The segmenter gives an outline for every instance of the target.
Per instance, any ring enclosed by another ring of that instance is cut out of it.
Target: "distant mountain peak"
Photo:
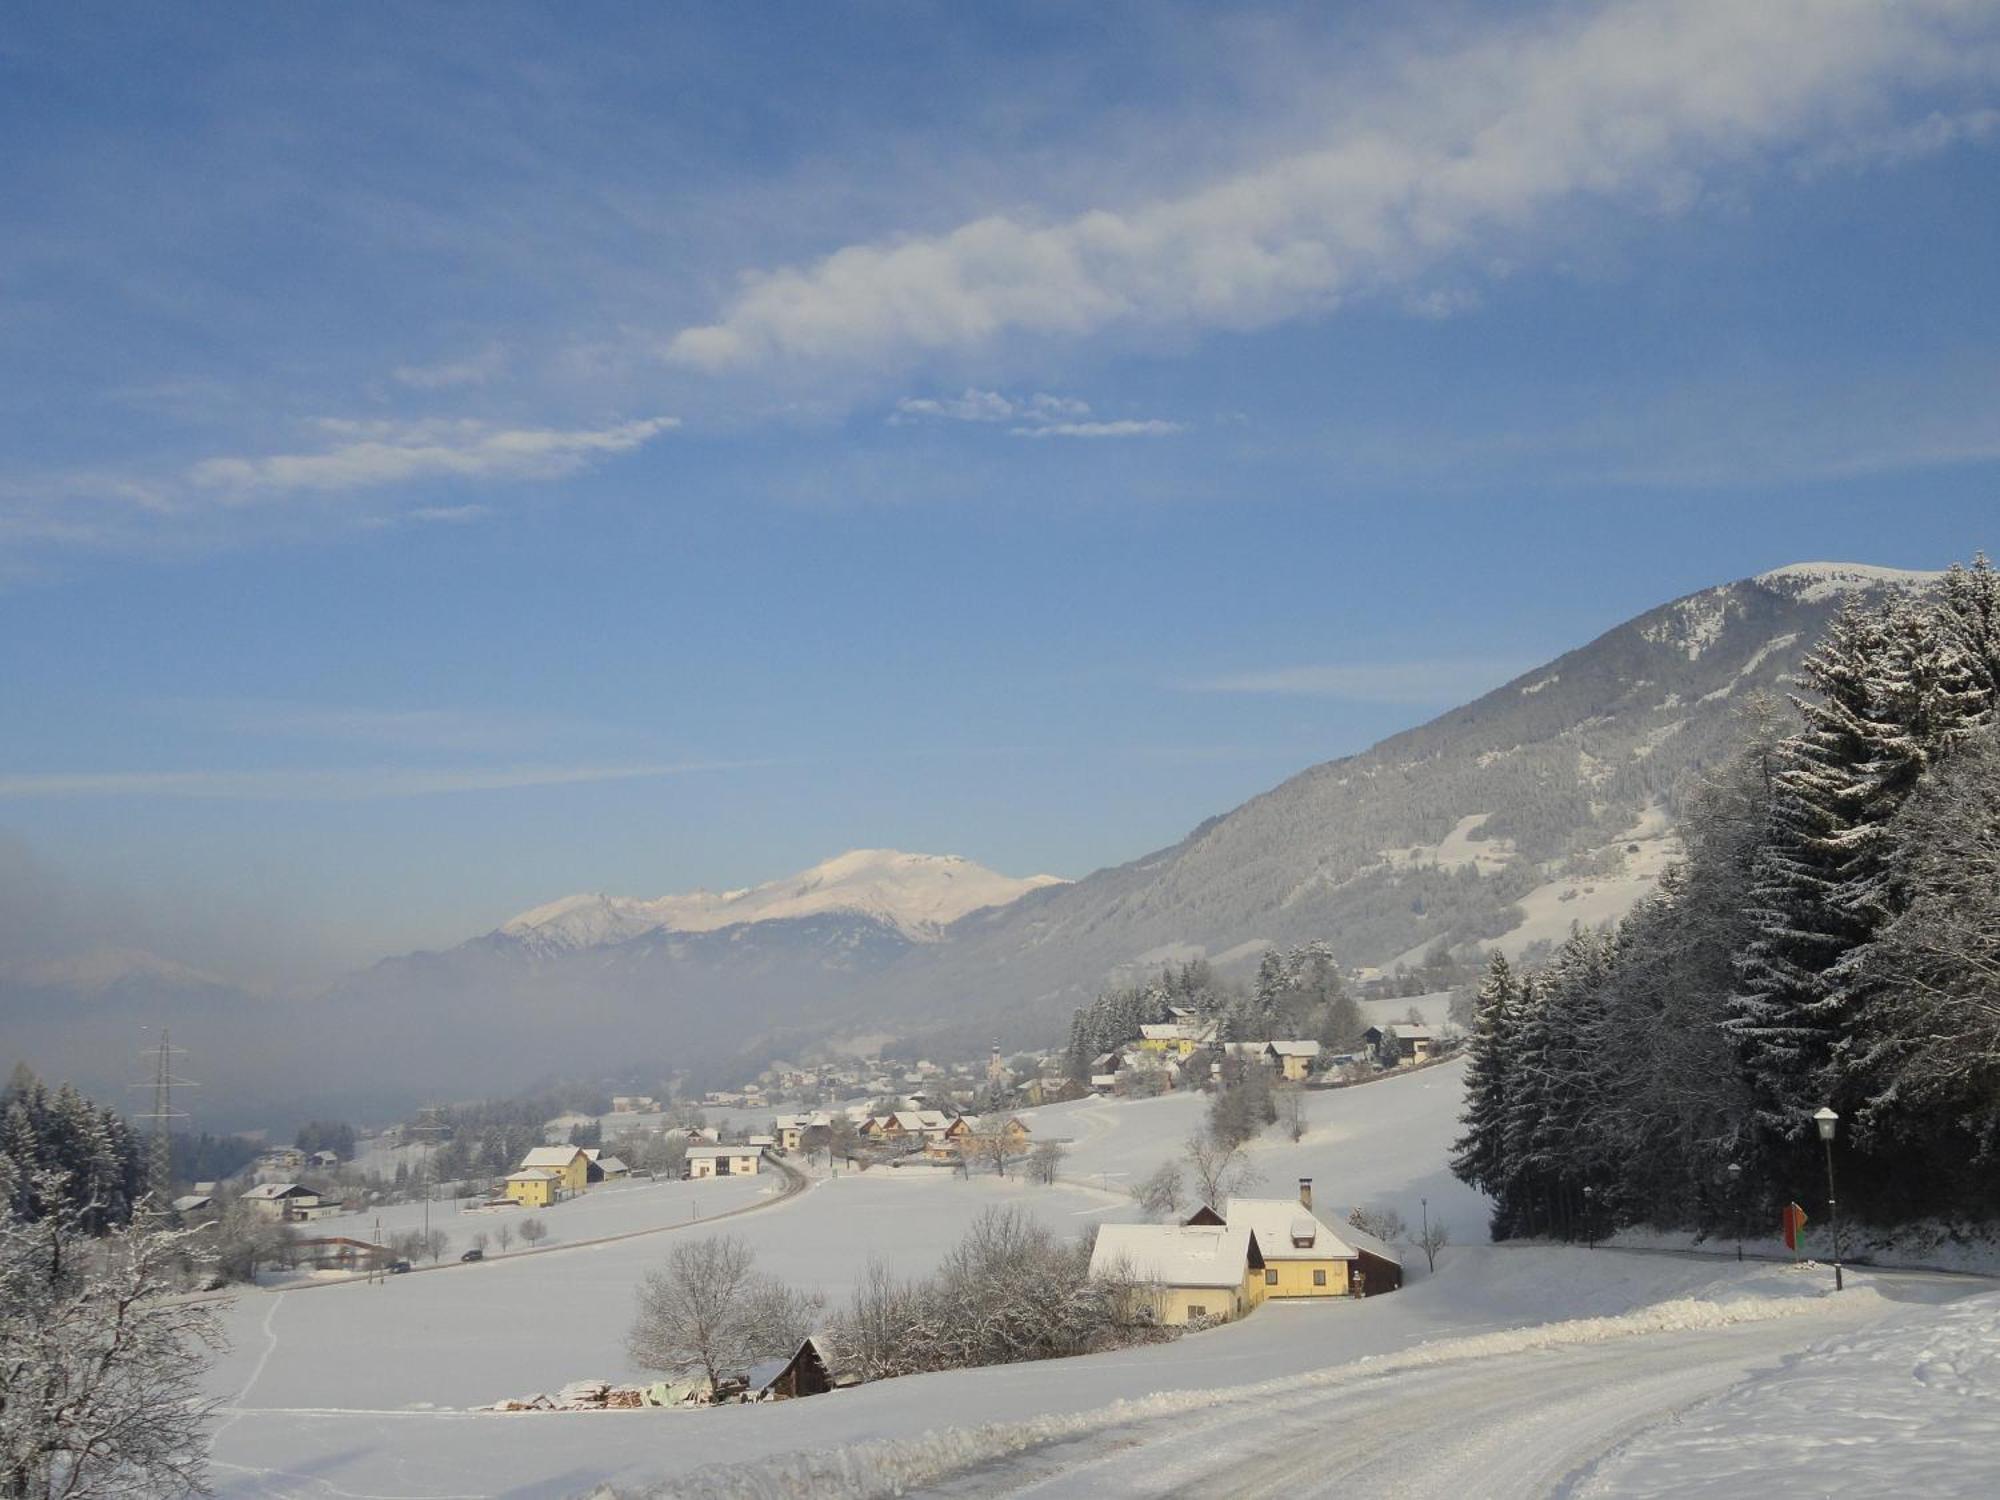
[[[1007,905],[1033,890],[1065,882],[1054,876],[1008,877],[960,856],[913,853],[891,849],[856,849],[797,873],[750,888],[719,892],[702,890],[650,899],[590,893],[567,896],[518,915],[502,925],[498,933],[534,949],[552,953],[608,945],[651,933],[692,934],[755,923],[834,915],[859,916],[886,926],[913,942],[935,942],[949,925],[976,910]]]
[[[1915,588],[1933,583],[1945,575],[1937,571],[1897,569],[1867,564],[1836,562],[1802,562],[1783,566],[1758,575],[1751,581],[1789,594],[1802,602],[1816,602],[1844,593],[1865,591],[1888,586]]]

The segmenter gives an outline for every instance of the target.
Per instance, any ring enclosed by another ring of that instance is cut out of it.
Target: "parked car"
[[[484,1250],[479,1248],[474,1248],[463,1253],[460,1258],[462,1263],[478,1262],[484,1260]]]
[[[400,1260],[391,1264],[389,1268],[391,1274],[402,1274],[410,1272],[413,1268],[408,1260]]]

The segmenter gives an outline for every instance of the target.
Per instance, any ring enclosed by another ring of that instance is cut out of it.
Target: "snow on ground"
[[[638,1280],[686,1230],[668,1229],[689,1188],[703,1195],[776,1189],[777,1179],[600,1190],[568,1208],[662,1227],[658,1234],[364,1283],[243,1294],[228,1315],[233,1341],[211,1383],[222,1404],[214,1447],[218,1495],[432,1500],[471,1496],[564,1497],[609,1483],[629,1492],[770,1496],[906,1493],[930,1483],[941,1493],[1115,1494],[1137,1474],[1192,1493],[1547,1495],[1573,1472],[1620,1484],[1610,1453],[1671,1411],[1707,1400],[1831,1336],[1860,1340],[1986,1284],[1936,1275],[1852,1271],[1843,1297],[1826,1297],[1827,1271],[1666,1254],[1483,1245],[1484,1203],[1446,1177],[1442,1163],[1457,1122],[1461,1063],[1309,1096],[1310,1133],[1298,1144],[1270,1137],[1254,1150],[1273,1194],[1312,1174],[1319,1207],[1336,1220],[1350,1201],[1390,1203],[1416,1222],[1422,1198],[1458,1232],[1431,1276],[1416,1255],[1405,1290],[1361,1301],[1268,1304],[1245,1321],[1166,1344],[1059,1362],[963,1371],[870,1385],[804,1401],[691,1411],[498,1414],[468,1408],[590,1377],[633,1377],[621,1348]],[[1206,1101],[1172,1097],[1127,1103],[1083,1101],[1028,1113],[1037,1138],[1071,1137],[1073,1181],[1050,1187],[915,1168],[849,1173],[715,1226],[750,1242],[763,1270],[842,1300],[873,1256],[901,1274],[927,1271],[983,1206],[1019,1203],[1065,1234],[1135,1215],[1123,1183],[1175,1153]]]
[[[1428,1199],[1431,1218],[1449,1224],[1458,1242],[1485,1241],[1488,1206],[1484,1197],[1451,1177],[1446,1164],[1458,1127],[1465,1064],[1461,1061],[1417,1070],[1354,1087],[1305,1093],[1309,1133],[1296,1145],[1273,1130],[1251,1145],[1248,1157],[1263,1175],[1262,1195],[1289,1196],[1303,1175],[1314,1178],[1315,1208],[1336,1225],[1357,1204],[1393,1206],[1415,1227]],[[1068,1138],[1070,1148],[1062,1169],[1067,1178],[1121,1194],[1165,1161],[1178,1158],[1182,1145],[1205,1118],[1209,1098],[1198,1094],[1172,1094],[1149,1100],[1068,1102],[1021,1113],[1037,1139]]]
[[[1602,1432],[1654,1411],[1663,1378],[1673,1398],[1711,1395],[1762,1362],[1907,1301],[1933,1301],[1965,1290],[1946,1279],[1912,1274],[1853,1286],[1836,1300],[1825,1268],[1741,1268],[1568,1249],[1528,1252],[1462,1250],[1436,1275],[1395,1296],[1328,1305],[1267,1305],[1253,1318],[1173,1345],[1009,1371],[977,1371],[913,1382],[894,1418],[860,1399],[889,1393],[897,1382],[783,1409],[807,1437],[829,1436],[767,1459],[745,1451],[640,1492],[668,1497],[873,1496],[895,1494],[1171,1495],[1544,1495],[1573,1463],[1566,1449],[1547,1447],[1509,1484],[1496,1475],[1542,1406],[1572,1405],[1554,1436],[1581,1437],[1586,1458],[1603,1451]],[[1038,1380],[1038,1414],[1021,1420],[1012,1380]],[[913,1437],[889,1435],[929,1411],[946,1413],[949,1424]]]
[[[517,1228],[523,1217],[539,1218],[550,1230],[549,1243],[571,1242],[629,1233],[715,1214],[782,1190],[783,1177],[768,1171],[757,1176],[696,1181],[630,1180],[603,1184],[578,1197],[541,1209],[473,1207],[475,1200],[436,1199],[429,1205],[429,1225],[448,1234],[452,1257],[471,1247],[474,1234],[484,1232],[490,1237],[502,1223]],[[384,1238],[424,1226],[426,1205],[419,1200],[317,1219],[296,1227],[303,1237],[338,1236],[374,1241],[378,1222]]]
[[[1923,1315],[1906,1315],[1819,1345],[1773,1373],[1641,1433],[1596,1466],[1576,1492],[1579,1496],[1666,1497],[1762,1493],[1774,1474],[1786,1474],[1791,1489],[1835,1500],[1870,1500],[1889,1495],[1968,1496],[2000,1494],[2000,1293],[1989,1292]]]

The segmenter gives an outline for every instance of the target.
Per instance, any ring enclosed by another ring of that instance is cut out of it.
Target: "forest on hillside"
[[[2000,663],[2000,576],[1983,556],[1924,591],[1849,603],[1805,659],[1789,706],[1765,700],[1746,709],[1738,751],[1689,800],[1683,825],[1687,856],[1614,931],[1576,933],[1541,970],[1518,971],[1496,956],[1481,986],[1456,1174],[1494,1198],[1494,1237],[1597,1234],[1622,1224],[1712,1228],[1767,1217],[1784,1201],[1824,1202],[1825,1165],[1814,1112],[1834,1110],[1841,1210],[1873,1225],[2000,1216]]]

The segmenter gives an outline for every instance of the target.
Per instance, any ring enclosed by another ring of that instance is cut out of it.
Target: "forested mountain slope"
[[[1383,966],[1435,942],[1497,941],[1514,949],[1567,932],[1572,915],[1590,924],[1617,915],[1644,891],[1674,848],[1670,829],[1687,786],[1729,743],[1738,708],[1757,691],[1781,695],[1792,667],[1848,597],[1922,585],[1932,577],[1854,565],[1803,564],[1702,591],[1654,609],[1471,703],[1354,756],[1316,766],[1194,831],[1177,846],[961,922],[947,948],[921,957],[934,993],[989,996],[1042,1017],[1061,1015],[1112,970],[1190,954],[1233,955],[1252,945],[1328,940],[1345,962]]]

